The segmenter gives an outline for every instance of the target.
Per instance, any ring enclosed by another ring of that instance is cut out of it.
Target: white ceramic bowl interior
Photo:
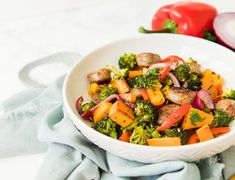
[[[111,43],[93,51],[85,56],[71,69],[66,78],[63,91],[64,104],[69,115],[76,126],[88,139],[100,147],[114,154],[122,157],[128,159],[147,163],[164,161],[169,160],[180,160],[193,161],[208,157],[225,150],[235,144],[235,123],[231,124],[232,131],[222,136],[206,142],[176,147],[154,147],[132,144],[116,140],[100,133],[91,128],[89,122],[83,120],[76,111],[75,105],[76,99],[80,96],[84,97],[86,102],[90,100],[87,93],[88,89],[88,81],[86,77],[87,73],[109,65],[117,66],[119,56],[125,52],[129,53],[130,52],[138,53],[145,52],[153,52],[159,54],[162,58],[171,55],[177,55],[186,59],[192,57],[197,60],[205,68],[210,68],[224,77],[226,81],[226,86],[230,88],[235,88],[234,78],[235,76],[235,53],[221,46],[211,42],[197,38],[182,35],[164,34],[156,34],[154,35],[143,35]]]

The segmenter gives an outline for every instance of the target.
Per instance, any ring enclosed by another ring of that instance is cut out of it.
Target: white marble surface
[[[2,85],[0,89],[0,101],[26,88],[18,81],[17,73],[22,66],[29,62],[54,53],[64,51],[71,51],[83,54],[105,43],[118,39],[138,34],[137,29],[140,25],[149,26],[151,17],[157,8],[164,4],[175,2],[175,0],[121,0],[117,1],[111,0],[51,0],[11,0],[7,1],[0,0],[0,81]],[[2,159],[0,161],[0,179],[8,180],[15,179],[26,180],[33,179],[45,154],[38,155],[31,155]],[[209,2],[218,8],[219,12],[231,11],[235,11],[235,1],[231,0],[204,0],[204,2]]]

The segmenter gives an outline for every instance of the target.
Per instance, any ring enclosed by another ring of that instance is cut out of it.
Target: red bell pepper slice
[[[131,134],[128,130],[124,130],[122,134],[118,139],[125,142],[129,142],[130,140]]]
[[[191,104],[184,104],[182,105],[171,113],[163,122],[160,127],[157,128],[157,131],[163,131],[171,127],[182,119],[189,111],[192,106]]]
[[[150,99],[148,94],[146,90],[147,89],[140,89],[140,92],[142,96],[145,101],[149,101],[149,99]]]
[[[200,141],[199,140],[199,139],[197,134],[195,133],[196,134],[192,134],[189,138],[187,144],[194,144]]]
[[[230,130],[230,128],[228,127],[218,127],[216,128],[212,128],[210,129],[213,135],[221,135],[229,132]]]
[[[185,62],[181,57],[174,55],[170,55],[172,56],[169,56],[159,61],[165,63],[169,63],[178,62],[176,63],[180,62],[185,63]]]
[[[159,75],[160,81],[161,81],[166,77],[167,77],[171,69],[170,65],[171,67],[171,63],[168,63],[166,67],[164,67],[162,71],[161,71]]]

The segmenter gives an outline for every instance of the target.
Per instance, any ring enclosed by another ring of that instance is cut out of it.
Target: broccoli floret
[[[154,69],[147,72],[147,73],[141,76],[137,76],[134,78],[128,80],[128,84],[132,87],[137,88],[144,88],[157,87],[161,88],[161,85],[158,79],[159,70],[158,69]]]
[[[95,103],[91,101],[92,102],[82,104],[81,107],[80,112],[81,114],[89,110],[95,106]]]
[[[232,121],[231,120],[226,112],[219,110],[215,110],[214,113],[214,118],[212,122],[212,126],[215,127],[226,127],[230,125],[228,124]]]
[[[144,145],[146,144],[148,138],[147,133],[146,129],[145,131],[141,126],[139,126],[135,128],[130,138],[130,142],[135,144],[139,144]]]
[[[107,69],[111,71],[112,80],[113,79],[122,79],[127,77],[129,72],[129,69],[125,68],[126,69],[119,69],[115,67],[111,66],[107,66]]]
[[[139,123],[139,127],[140,126],[145,130],[147,131],[148,138],[159,138],[161,137],[158,131],[156,131],[156,129],[155,124],[150,122],[143,121]]]
[[[173,85],[173,81],[170,79],[172,78],[166,77],[162,83],[163,86],[169,86]]]
[[[116,128],[117,130],[117,124],[110,119],[106,117],[104,119],[100,121],[95,124],[94,129],[100,132],[101,133],[111,137],[117,139],[117,133]]]
[[[100,99],[103,100],[110,96],[110,95],[118,93],[116,92],[118,91],[114,88],[110,86],[106,86],[103,88],[102,89],[100,93]]]
[[[134,69],[135,65],[136,67],[137,61],[136,63],[136,58],[135,54],[131,53],[129,54],[125,53],[119,58],[118,65],[119,63],[119,68],[124,69]]]
[[[199,90],[203,87],[201,87],[202,85],[200,77],[196,74],[192,73],[189,78],[187,82],[188,82],[188,89],[193,90],[194,91]]]
[[[154,105],[147,101],[141,100],[137,100],[136,104],[136,108],[134,109],[137,119],[140,123],[142,121],[153,122],[155,119],[156,121],[157,115],[157,111]]]
[[[235,90],[229,89],[227,91],[226,89],[223,93],[223,97],[226,99],[231,99],[235,100]]]
[[[188,80],[191,74],[191,72],[190,68],[188,64],[182,64],[178,66],[177,66],[173,73],[174,73],[174,74],[180,82],[184,83],[185,82]]]
[[[164,131],[164,136],[169,137],[180,137],[181,139],[181,144],[187,144],[187,142],[189,138],[190,135],[188,131],[182,130],[184,129],[177,127],[173,127],[175,128],[171,128]]]

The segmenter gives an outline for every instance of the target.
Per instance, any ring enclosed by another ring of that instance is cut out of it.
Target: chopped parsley
[[[192,111],[190,114],[190,119],[192,124],[195,125],[196,122],[201,121],[203,120],[197,111]]]

